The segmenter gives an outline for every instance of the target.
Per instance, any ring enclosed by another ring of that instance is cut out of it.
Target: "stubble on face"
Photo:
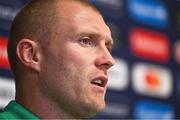
[[[49,58],[54,60],[47,63],[49,64],[43,67],[43,69],[47,71],[42,72],[43,79],[45,77],[46,80],[44,80],[40,83],[43,88],[44,92],[46,92],[47,96],[53,101],[60,107],[67,111],[71,112],[71,114],[76,114],[73,116],[91,116],[98,112],[102,111],[104,109],[105,105],[104,97],[105,93],[103,95],[98,93],[96,93],[92,90],[90,81],[96,73],[93,70],[85,68],[77,64],[77,66],[69,61],[68,60],[70,59],[64,59],[64,57],[63,56],[51,54]],[[50,75],[48,71],[50,71],[52,71]],[[76,111],[77,113],[73,112]]]

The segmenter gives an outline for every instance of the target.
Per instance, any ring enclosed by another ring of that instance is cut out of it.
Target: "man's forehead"
[[[67,28],[71,27],[73,32],[74,31],[78,32],[78,34],[88,34],[95,35],[101,37],[107,41],[108,42],[112,44],[113,44],[113,41],[111,36],[111,32],[109,28],[104,21],[104,20],[101,14],[95,10],[90,7],[88,7],[84,5],[77,2],[72,2],[72,5],[71,2],[69,2],[73,0],[68,0],[66,1],[64,0],[64,2],[59,2],[61,3],[59,6],[60,17],[62,17],[63,22],[61,23],[64,23],[69,26]]]
[[[58,1],[56,5],[56,9],[57,7],[60,11],[65,12],[66,12],[67,8],[68,9],[72,12],[73,12],[79,9],[79,8],[83,10],[83,9],[88,8],[86,9],[90,9],[96,12],[100,13],[96,8],[96,7],[86,0],[60,0],[62,1]]]

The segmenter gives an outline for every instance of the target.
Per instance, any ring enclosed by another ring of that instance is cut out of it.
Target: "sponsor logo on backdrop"
[[[117,90],[124,90],[128,87],[129,79],[128,65],[125,61],[121,59],[115,58],[116,63],[115,64],[114,66],[110,68],[109,73],[108,89]]]
[[[128,0],[128,10],[131,18],[136,21],[140,23],[142,23],[153,26],[161,28],[167,27],[168,23],[168,16],[167,7],[165,5],[164,1],[158,0]]]
[[[7,38],[3,37],[0,37],[0,66],[1,68],[10,69],[10,67],[8,59],[7,50],[7,41],[8,43]]]
[[[161,99],[169,98],[172,93],[173,87],[172,89],[173,83],[172,74],[170,70],[166,68],[160,66],[148,64],[140,63],[138,63],[134,65],[132,71],[132,78],[133,88],[137,93],[142,95],[147,96],[158,98],[163,98]]]
[[[0,25],[0,29],[3,30],[8,30],[10,27],[11,22],[15,16],[19,9],[20,8],[14,8],[10,6],[6,6],[2,4],[2,6],[0,3],[0,21],[1,19]]]
[[[7,41],[8,43],[7,38],[3,37],[0,37],[0,68],[10,69],[9,60],[8,62],[7,48]]]
[[[135,104],[134,113],[133,112],[135,119],[149,119],[153,120],[158,119],[160,120],[173,119],[175,118],[175,114],[172,106],[166,103],[164,104],[160,102],[150,101],[144,100],[140,100],[142,101],[137,102],[136,106]]]
[[[163,63],[167,63],[169,59],[170,55],[170,51],[169,44],[170,44],[168,38],[164,34],[157,32],[141,28],[135,28],[131,30],[129,36],[130,42],[130,46],[134,55],[141,58],[146,59]]]
[[[12,21],[15,16],[17,12],[17,9],[15,9],[9,6],[6,6],[0,5],[0,18],[5,20]]]
[[[24,4],[25,3],[29,1],[30,0],[13,0],[13,3],[12,0],[0,0],[0,30],[3,30],[8,31],[10,27],[10,25],[13,19],[19,10]]]
[[[11,79],[0,77],[0,108],[2,108],[6,106],[10,100],[14,100],[15,92],[15,84],[13,79]]]

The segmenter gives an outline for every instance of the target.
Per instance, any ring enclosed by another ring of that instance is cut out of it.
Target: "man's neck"
[[[32,112],[40,118],[43,119],[73,119],[73,116],[72,116],[62,109],[61,108],[59,105],[52,101],[48,99],[44,96],[36,91],[32,90],[31,93],[31,94],[26,93],[25,89],[24,92],[18,93],[17,91],[16,96],[16,101],[25,107],[30,111]]]

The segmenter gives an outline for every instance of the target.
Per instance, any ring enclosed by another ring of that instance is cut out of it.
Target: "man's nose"
[[[104,49],[103,49],[98,56],[96,60],[96,65],[98,68],[106,71],[107,70],[116,63],[115,62],[115,61],[111,54],[107,49],[108,48]]]

